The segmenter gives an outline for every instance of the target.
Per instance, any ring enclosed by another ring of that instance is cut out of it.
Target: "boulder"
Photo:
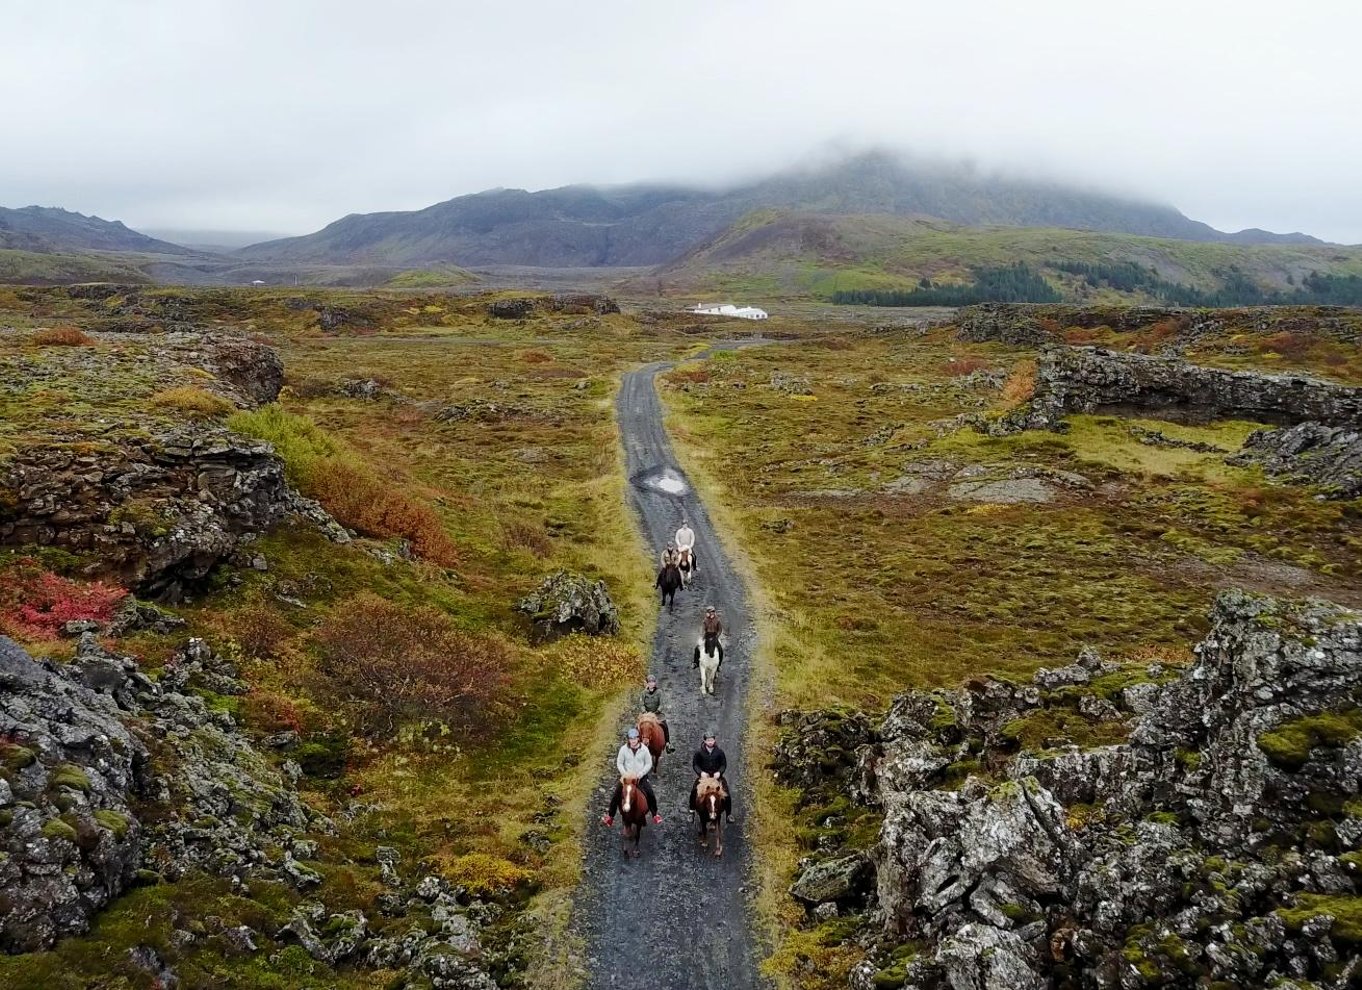
[[[543,642],[576,632],[592,635],[616,635],[620,626],[618,612],[603,581],[593,581],[579,574],[559,571],[545,579],[536,591],[519,601],[514,609],[530,618],[533,640]]]
[[[1284,429],[1256,431],[1249,436],[1240,452],[1228,459],[1231,464],[1259,464],[1269,473],[1288,481],[1317,486],[1331,499],[1351,499],[1362,497],[1362,420],[1350,426],[1328,426],[1315,422],[1306,422]]]
[[[808,906],[815,906],[829,902],[840,903],[852,903],[862,900],[873,884],[873,866],[868,858],[861,854],[853,854],[833,859],[816,862],[805,868],[790,889],[791,895]]]

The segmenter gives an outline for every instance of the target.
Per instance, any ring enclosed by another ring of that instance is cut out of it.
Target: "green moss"
[[[1312,751],[1317,748],[1338,748],[1362,733],[1362,709],[1352,708],[1337,712],[1326,712],[1285,722],[1259,736],[1257,742],[1260,749],[1274,765],[1291,770],[1299,770],[1309,759]]]
[[[46,822],[42,827],[41,834],[51,840],[64,840],[73,843],[77,842],[77,830],[66,822],[56,817]]]
[[[126,816],[110,809],[101,809],[94,812],[93,817],[101,826],[114,834],[116,838],[123,839],[127,834],[131,826],[131,820]]]
[[[1039,749],[1067,742],[1083,747],[1091,747],[1121,742],[1128,736],[1128,729],[1123,723],[1092,721],[1074,711],[1061,708],[1042,708],[1024,717],[1005,724],[1000,731],[1001,738],[1025,749]]]
[[[1153,823],[1165,825],[1177,825],[1179,818],[1176,813],[1169,811],[1156,811],[1146,816],[1146,820]]]
[[[50,785],[54,787],[67,787],[87,793],[91,790],[91,784],[87,773],[80,767],[73,764],[62,764],[56,768],[50,779]]]
[[[6,770],[17,772],[31,766],[36,760],[36,754],[32,749],[16,744],[0,742],[0,760]]]
[[[348,737],[337,735],[311,739],[299,745],[293,753],[293,757],[307,776],[319,779],[337,779],[344,773],[349,755],[351,743]]]
[[[1302,893],[1297,895],[1294,906],[1278,908],[1276,912],[1284,921],[1289,931],[1296,933],[1311,919],[1325,915],[1333,916],[1335,920],[1331,933],[1333,939],[1353,944],[1362,944],[1362,897],[1343,895],[1333,895]]]

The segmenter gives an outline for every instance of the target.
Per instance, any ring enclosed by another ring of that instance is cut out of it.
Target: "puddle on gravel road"
[[[670,468],[665,468],[660,471],[647,472],[637,477],[634,482],[637,487],[656,490],[669,495],[677,496],[687,494],[690,490],[686,481],[678,474]]]

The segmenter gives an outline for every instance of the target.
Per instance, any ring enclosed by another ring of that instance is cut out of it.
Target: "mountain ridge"
[[[133,252],[145,254],[194,255],[200,253],[188,248],[154,238],[127,227],[122,221],[111,221],[66,210],[62,208],[31,205],[20,209],[0,207],[0,249],[18,250],[44,254],[89,251]]]
[[[419,210],[348,214],[314,233],[247,246],[236,253],[251,260],[280,262],[496,265],[511,264],[562,267],[644,266],[670,263],[756,209],[774,208],[816,213],[933,217],[967,226],[1054,227],[1234,244],[1325,244],[1308,234],[1276,234],[1256,228],[1223,233],[1166,205],[1050,182],[989,175],[872,152],[819,168],[795,170],[717,190],[674,183],[643,183],[621,186],[571,185],[537,191],[499,188],[452,198]]]

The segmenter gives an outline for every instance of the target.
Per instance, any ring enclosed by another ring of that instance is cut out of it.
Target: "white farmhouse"
[[[747,306],[740,307],[730,303],[723,304],[698,304],[688,311],[693,313],[708,315],[715,315],[753,320],[764,320],[769,318],[766,311],[757,307]]]

